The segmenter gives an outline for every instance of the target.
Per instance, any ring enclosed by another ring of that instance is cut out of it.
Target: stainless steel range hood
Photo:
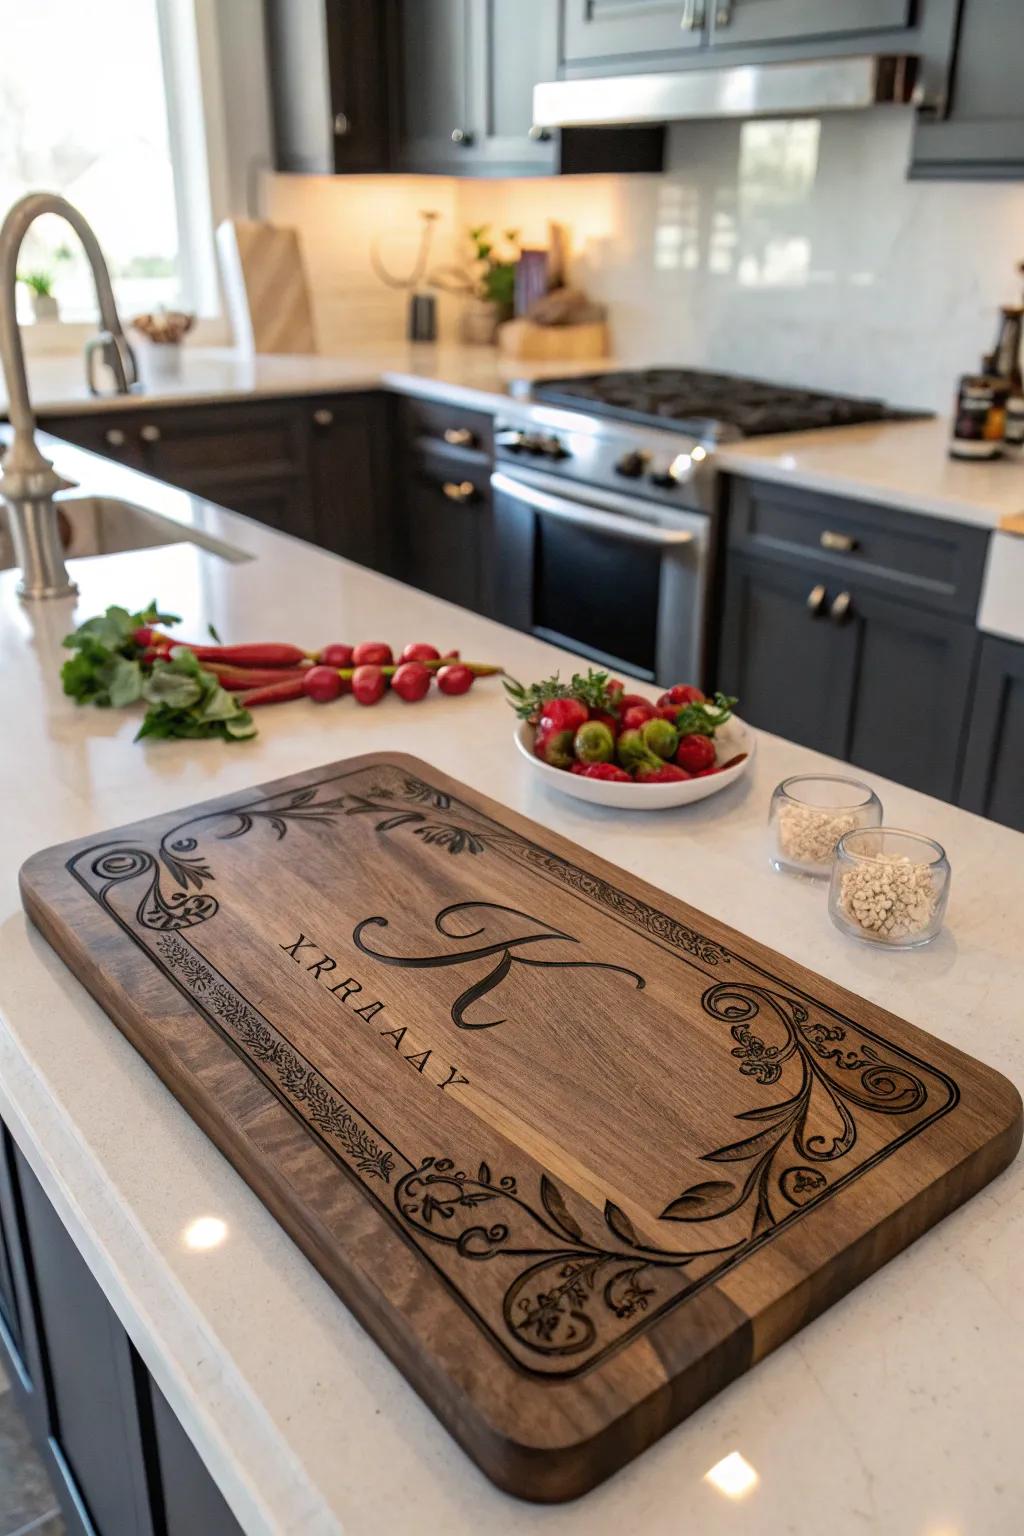
[[[771,63],[753,66],[696,68],[683,72],[615,76],[539,83],[534,89],[533,119],[537,127],[598,126],[662,123],[683,119],[811,114],[862,109],[883,104],[900,104],[912,101],[917,59],[903,56],[853,56],[811,61]]]

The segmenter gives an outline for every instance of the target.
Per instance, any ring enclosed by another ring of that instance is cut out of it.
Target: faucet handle
[[[86,375],[90,393],[98,397],[105,393],[97,381],[97,357],[109,367],[114,375],[115,393],[127,395],[138,382],[138,371],[134,353],[123,333],[116,334],[108,330],[101,330],[97,335],[89,339],[85,346]]]

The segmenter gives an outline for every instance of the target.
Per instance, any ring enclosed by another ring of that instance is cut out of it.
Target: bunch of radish
[[[298,646],[281,643],[261,643],[230,645],[184,643],[151,626],[141,626],[133,634],[144,661],[154,661],[180,649],[190,650],[205,669],[215,674],[222,687],[236,694],[244,707],[286,702],[303,697],[325,704],[349,693],[362,705],[376,704],[389,690],[409,704],[424,699],[435,679],[439,691],[448,695],[464,695],[477,677],[496,675],[503,670],[495,665],[462,662],[457,650],[442,654],[434,645],[417,641],[406,646],[396,660],[389,645],[371,640],[354,645],[334,642],[317,651],[305,651]]]

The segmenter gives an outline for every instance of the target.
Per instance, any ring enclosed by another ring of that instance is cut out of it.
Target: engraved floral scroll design
[[[857,1109],[884,1115],[907,1115],[922,1109],[928,1097],[924,1083],[906,1068],[886,1061],[869,1042],[851,1049],[843,1025],[813,1020],[805,1003],[760,984],[731,982],[708,987],[700,1000],[705,1013],[728,1024],[740,1073],[764,1087],[780,1082],[785,1064],[793,1059],[801,1073],[795,1091],[773,1102],[740,1112],[737,1119],[755,1126],[751,1133],[703,1155],[703,1161],[722,1167],[722,1176],[688,1186],[661,1211],[662,1219],[685,1222],[710,1222],[752,1206],[752,1238],[776,1224],[775,1194],[782,1194],[784,1209],[803,1206],[826,1191],[829,1184],[825,1169],[847,1155],[857,1143]],[[757,1034],[751,1026],[760,1019]]]
[[[929,1097],[924,1083],[907,1068],[887,1060],[866,1040],[854,1049],[843,1025],[812,1019],[810,1009],[800,1000],[756,983],[720,983],[705,990],[701,1005],[712,1018],[727,1023],[739,1074],[765,1088],[781,1080],[787,1062],[800,1072],[794,1090],[782,1098],[740,1112],[735,1119],[753,1125],[751,1133],[702,1155],[721,1175],[689,1185],[660,1212],[663,1223],[684,1224],[693,1235],[689,1243],[657,1245],[639,1234],[626,1211],[606,1200],[598,1233],[592,1205],[579,1220],[551,1176],[541,1175],[538,1201],[524,1199],[511,1175],[495,1180],[484,1162],[474,1178],[448,1158],[427,1157],[395,1185],[395,1204],[406,1222],[471,1261],[514,1260],[515,1273],[505,1286],[501,1309],[506,1330],[522,1348],[554,1358],[589,1354],[623,1333],[624,1322],[681,1296],[832,1189],[825,1169],[838,1165],[857,1144],[857,1111],[904,1117],[923,1109]]]
[[[339,1146],[363,1175],[389,1183],[394,1167],[393,1154],[378,1143],[335,1092],[332,1086],[279,1035],[275,1029],[208,966],[204,961],[178,934],[168,932],[160,934],[155,946],[172,971],[184,982],[188,990],[243,1045],[250,1056],[267,1070],[292,1103],[300,1106],[309,1121]]]

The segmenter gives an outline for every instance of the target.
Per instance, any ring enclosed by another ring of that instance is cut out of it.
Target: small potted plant
[[[58,302],[53,292],[55,277],[54,273],[43,268],[18,274],[18,279],[30,290],[33,313],[36,322],[55,321],[59,318]]]
[[[490,237],[488,225],[470,228],[471,255],[467,265],[441,267],[430,274],[430,280],[435,287],[467,295],[461,318],[461,335],[464,342],[488,344],[494,343],[499,325],[512,317],[514,308],[515,276],[520,254],[519,232],[515,230],[505,230],[500,249]]]

